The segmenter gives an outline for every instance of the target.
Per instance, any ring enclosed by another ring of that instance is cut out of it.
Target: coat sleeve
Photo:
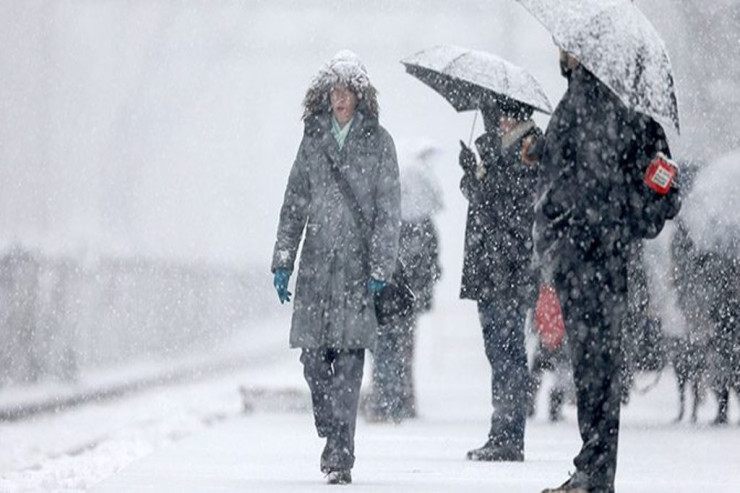
[[[401,202],[399,174],[395,148],[392,138],[383,130],[380,141],[381,160],[375,196],[375,214],[371,241],[370,256],[370,275],[374,278],[389,281],[393,274],[398,253],[401,218]]]
[[[285,268],[292,271],[300,242],[308,216],[311,199],[310,183],[307,172],[306,145],[305,137],[303,138],[291,170],[285,192],[280,214],[276,240],[274,248],[271,270],[275,272],[278,268]]]

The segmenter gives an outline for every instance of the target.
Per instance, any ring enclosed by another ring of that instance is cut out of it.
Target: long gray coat
[[[376,118],[358,109],[351,125],[349,133],[341,150],[331,132],[331,113],[323,112],[306,118],[304,135],[291,171],[281,211],[272,264],[273,273],[277,268],[293,269],[301,239],[305,232],[298,273],[290,339],[290,347],[313,348],[320,347],[364,349],[373,349],[377,327],[373,300],[367,289],[367,282],[370,277],[383,280],[391,279],[396,260],[400,227],[400,191],[398,168],[393,140]],[[369,241],[364,241],[350,208],[330,172],[330,160],[336,162],[349,182],[372,229]],[[364,247],[370,244],[370,252]]]

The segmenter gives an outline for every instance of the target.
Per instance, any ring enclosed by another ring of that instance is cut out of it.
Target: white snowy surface
[[[286,348],[288,318],[282,315],[256,331],[254,341],[272,353],[262,364],[210,380],[148,391],[131,397],[25,422],[0,424],[0,491],[178,492],[228,491],[323,491],[326,486],[317,464],[323,444],[315,434],[310,413],[291,413],[274,406],[255,406],[254,413],[242,414],[238,386],[254,389],[297,390],[306,395],[297,351]],[[579,446],[574,406],[565,407],[565,421],[554,426],[545,420],[544,392],[540,397],[539,415],[528,423],[524,464],[482,464],[465,461],[465,451],[483,443],[489,422],[489,374],[473,303],[444,299],[441,307],[420,322],[416,365],[420,419],[396,426],[371,424],[359,418],[353,487],[366,491],[497,491],[530,492],[562,482],[573,469],[571,461]],[[629,406],[624,408],[617,480],[619,492],[735,492],[740,490],[740,470],[736,466],[740,443],[738,403],[731,400],[731,425],[721,428],[706,427],[717,407],[710,397],[700,409],[700,426],[673,423],[677,401],[671,372],[666,370],[656,387],[643,395],[635,392]],[[645,388],[654,380],[652,375],[638,379],[637,388]]]

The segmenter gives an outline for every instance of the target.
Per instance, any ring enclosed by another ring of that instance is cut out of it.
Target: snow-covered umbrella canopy
[[[444,45],[421,51],[402,60],[408,73],[414,76],[438,92],[458,111],[474,110],[489,104],[511,104],[511,100],[548,114],[553,109],[538,81],[524,69],[490,53],[448,45]]]
[[[683,203],[681,216],[687,227],[691,238],[697,247],[703,250],[732,255],[740,258],[740,187],[740,150],[736,150],[713,162],[698,171],[694,184]]]
[[[671,64],[663,41],[649,21],[631,0],[517,0],[550,31],[557,45],[577,58],[581,64],[612,90],[626,105],[653,118],[663,124],[679,130],[678,110]]]

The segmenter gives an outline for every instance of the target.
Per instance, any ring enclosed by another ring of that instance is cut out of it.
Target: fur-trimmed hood
[[[363,112],[367,116],[377,119],[379,115],[379,109],[377,99],[377,91],[370,81],[365,67],[356,54],[348,50],[341,50],[333,58],[323,65],[309,87],[303,101],[304,112],[302,116],[304,120],[313,115],[328,111],[330,107],[329,94],[332,88],[340,86],[349,88],[358,97],[357,111]]]

